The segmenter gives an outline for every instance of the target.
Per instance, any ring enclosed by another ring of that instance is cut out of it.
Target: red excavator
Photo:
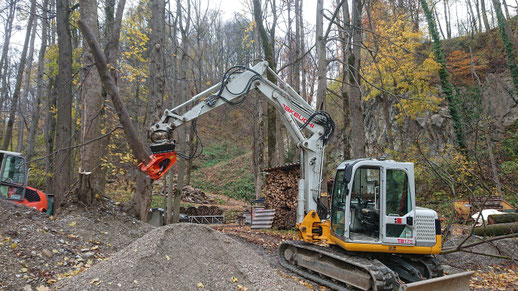
[[[12,201],[13,202],[35,208],[41,212],[52,214],[53,210],[53,197],[37,189],[27,186],[28,176],[29,171],[24,157],[19,153],[0,150],[0,162],[1,166],[0,171],[0,198]]]

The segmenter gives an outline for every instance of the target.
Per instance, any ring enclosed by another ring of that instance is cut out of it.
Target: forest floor
[[[296,239],[296,233],[292,231],[262,230],[251,230],[249,226],[229,225],[215,225],[211,228],[198,225],[184,224],[155,228],[126,214],[123,205],[104,199],[96,207],[86,208],[71,204],[61,215],[53,219],[32,209],[1,200],[0,201],[0,290],[85,290],[136,289],[159,290],[163,289],[194,290],[205,289],[214,290],[320,290],[324,288],[285,271],[280,267],[277,258],[277,247],[284,240]],[[471,289],[492,290],[518,290],[518,267],[517,262],[463,252],[451,254],[438,256],[448,273],[469,270],[477,271],[471,281]],[[514,256],[518,253],[518,239],[509,239],[491,244],[481,245],[471,251]],[[456,230],[454,241],[458,241],[462,232]]]

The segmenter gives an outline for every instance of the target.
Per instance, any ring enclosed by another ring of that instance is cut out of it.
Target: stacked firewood
[[[200,189],[192,187],[192,186],[187,185],[183,187],[182,192],[182,197],[181,199],[183,202],[201,204],[209,204],[213,202],[215,202],[210,198]],[[177,184],[173,184],[173,193],[176,193]]]
[[[265,208],[276,210],[272,227],[279,229],[290,229],[295,226],[296,220],[296,212],[298,189],[298,182],[300,175],[300,170],[298,166],[294,167],[269,170],[265,180],[265,186],[264,190],[265,198]]]
[[[217,215],[221,215],[223,214],[223,210],[216,206],[201,206],[197,207],[190,207],[186,208],[182,207],[180,209],[180,213],[185,214],[189,216],[206,216]]]

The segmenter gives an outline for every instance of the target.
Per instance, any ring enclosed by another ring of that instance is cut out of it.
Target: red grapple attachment
[[[152,153],[154,153],[150,156],[150,160],[145,166],[143,163],[139,164],[140,169],[146,173],[152,180],[156,180],[162,177],[173,165],[176,161],[177,156],[175,150],[175,141],[159,144],[154,144],[150,146]]]
[[[173,166],[176,161],[176,152],[168,152],[164,153],[151,154],[150,158],[150,162],[147,164],[140,163],[139,168],[149,176],[152,180],[156,180],[160,178]]]

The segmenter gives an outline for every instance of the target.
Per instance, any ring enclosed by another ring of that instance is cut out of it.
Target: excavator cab
[[[4,151],[0,151],[1,166],[0,177],[0,195],[5,199],[17,201],[24,201],[25,193],[27,182],[27,173],[25,161],[22,154]]]
[[[0,151],[0,198],[13,201],[13,202],[35,208],[39,211],[48,213],[51,216],[53,212],[53,196],[33,188],[27,186],[29,169],[28,171],[25,159],[20,153],[5,151]]]
[[[394,244],[412,246],[416,244],[416,234],[414,222],[415,218],[415,194],[413,182],[413,164],[390,161],[365,160],[343,162],[337,169],[332,197],[331,220],[331,228],[332,234],[343,242],[367,244]],[[429,223],[433,224],[435,230],[435,220],[437,215],[432,211]],[[433,240],[435,246],[435,232]]]

